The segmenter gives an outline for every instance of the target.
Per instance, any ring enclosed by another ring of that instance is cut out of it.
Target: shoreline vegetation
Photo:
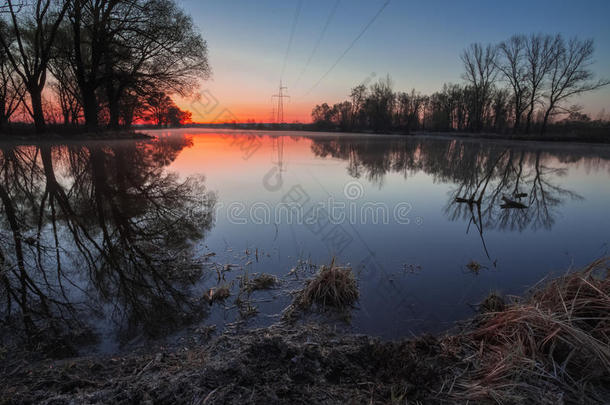
[[[483,132],[435,131],[415,131],[408,133],[395,131],[384,133],[375,133],[371,131],[363,130],[344,131],[336,128],[319,129],[313,124],[233,124],[190,124],[174,127],[138,126],[118,130],[108,129],[89,130],[80,127],[71,129],[59,127],[54,130],[52,126],[47,133],[42,136],[34,131],[33,127],[22,126],[0,134],[0,142],[22,142],[69,141],[143,139],[151,139],[156,137],[145,132],[152,130],[173,130],[197,128],[205,129],[259,131],[319,132],[338,134],[354,134],[378,136],[390,135],[395,136],[422,136],[458,139],[490,140],[561,143],[610,144],[610,133],[603,132],[590,134],[584,134],[576,131],[568,132],[551,132],[544,135],[536,134],[519,134]]]
[[[0,134],[0,142],[28,141],[28,142],[72,140],[112,140],[135,139],[151,139],[156,137],[145,132],[149,130],[172,130],[196,128],[206,129],[260,131],[324,132],[338,134],[357,134],[377,136],[391,135],[406,136],[419,136],[440,137],[458,139],[491,140],[562,143],[610,144],[610,127],[607,132],[601,131],[594,133],[584,134],[578,131],[571,131],[551,132],[544,135],[539,134],[478,132],[442,131],[428,131],[420,130],[407,133],[398,131],[392,131],[385,133],[377,133],[367,130],[357,130],[345,131],[338,128],[319,129],[315,124],[248,124],[230,123],[232,124],[189,124],[173,127],[159,127],[145,125],[116,130],[108,129],[88,130],[82,127],[68,128],[61,126],[49,128],[47,133],[42,136],[30,126],[22,125]]]
[[[543,136],[550,132],[583,132],[608,135],[610,126],[610,120],[603,109],[595,119],[584,113],[582,106],[571,104],[575,97],[600,89],[610,84],[608,79],[597,79],[591,67],[594,62],[594,43],[592,39],[565,38],[560,34],[533,34],[529,35],[515,35],[497,44],[473,43],[460,54],[463,66],[462,83],[445,83],[440,90],[428,95],[415,91],[396,91],[389,75],[369,84],[375,74],[351,89],[348,100],[333,104],[323,103],[315,106],[311,111],[312,122],[319,128],[338,128],[342,130],[369,130],[375,132],[397,131],[407,133],[420,130],[448,132],[461,132],[538,135]]]
[[[371,336],[343,334],[326,325],[285,319],[270,327],[237,333],[225,333],[203,344],[108,356],[95,355],[59,360],[44,359],[5,349],[1,351],[0,381],[0,403],[197,403],[336,403],[420,403],[585,404],[608,403],[610,395],[610,260],[606,258],[554,279],[542,281],[522,297],[502,297],[493,293],[479,305],[479,314],[438,337],[429,335],[395,341],[382,341]],[[358,295],[350,269],[333,264],[323,267],[295,296],[293,306],[306,311],[315,303],[317,311],[349,311]]]
[[[130,128],[135,121],[152,122],[158,125],[177,125],[191,120],[191,113],[180,109],[174,101],[176,96],[193,97],[197,94],[200,83],[211,76],[207,44],[189,14],[174,0],[91,1],[87,0],[38,0],[25,2],[8,0],[0,8],[0,133],[15,123],[32,123],[38,134],[45,135],[56,126],[63,125],[67,130],[74,127],[85,127],[89,131],[96,131],[101,128],[115,129]]]
[[[116,140],[139,139],[152,139],[153,137],[134,128],[113,130],[107,129],[88,130],[84,128],[49,127],[47,132],[42,136],[33,129],[26,126],[20,126],[17,128],[12,128],[5,132],[0,133],[0,142],[35,142],[62,141]]]
[[[197,112],[202,81],[211,77],[207,44],[190,17],[175,0],[145,0],[101,2],[66,0],[37,0],[27,4],[9,2],[0,8],[0,139],[28,137],[39,139],[64,137],[93,138],[145,128],[194,127],[193,116],[200,120],[213,116],[207,107]],[[603,109],[594,117],[584,112],[583,107],[573,103],[578,97],[610,85],[610,79],[597,77],[593,69],[595,50],[593,39],[566,38],[560,34],[528,34],[518,34],[496,44],[473,43],[464,49],[460,56],[463,65],[462,82],[445,84],[435,93],[423,94],[415,90],[395,91],[390,76],[377,78],[375,72],[351,89],[347,101],[315,105],[311,112],[312,124],[287,124],[279,104],[271,123],[257,123],[243,116],[230,124],[210,125],[214,127],[231,126],[242,129],[329,131],[386,134],[441,134],[449,136],[521,140],[609,143],[610,117]],[[193,112],[181,109],[174,100],[179,98],[191,101]],[[229,110],[226,117],[236,117]]]
[[[224,123],[222,124],[187,124],[180,127],[170,128],[161,128],[150,126],[145,126],[134,128],[138,130],[181,129],[199,128],[204,129],[220,129],[263,131],[284,131],[323,132],[341,134],[360,134],[377,136],[390,135],[413,136],[439,136],[453,138],[485,139],[515,141],[555,142],[578,143],[595,143],[606,144],[610,143],[610,127],[587,134],[585,129],[573,130],[563,130],[553,131],[553,125],[550,131],[544,135],[533,133],[528,134],[522,133],[479,132],[418,130],[409,132],[391,131],[381,133],[362,129],[343,130],[335,127],[327,128],[320,128],[314,124],[304,124],[300,123],[286,124],[258,123]]]

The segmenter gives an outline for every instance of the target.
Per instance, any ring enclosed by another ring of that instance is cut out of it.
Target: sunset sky
[[[462,50],[472,42],[498,42],[516,33],[562,33],[567,37],[594,38],[596,48],[594,70],[599,77],[610,78],[610,0],[532,0],[492,1],[483,0],[455,1],[429,0],[425,1],[375,0],[362,1],[276,0],[247,1],[243,0],[181,0],[182,7],[190,13],[208,43],[210,61],[213,72],[212,78],[202,84],[201,101],[179,100],[180,107],[193,111],[193,121],[202,122],[239,120],[270,121],[272,113],[271,95],[277,93],[280,79],[288,87],[287,92],[291,98],[285,105],[285,122],[309,122],[312,106],[323,102],[334,103],[346,99],[351,88],[362,82],[376,79],[387,74],[393,79],[395,90],[416,90],[429,94],[439,89],[446,82],[461,82],[462,65],[459,56]],[[603,108],[610,114],[610,86],[573,102],[584,106],[586,112],[595,118]]]

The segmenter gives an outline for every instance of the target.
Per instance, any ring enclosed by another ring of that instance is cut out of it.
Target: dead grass
[[[262,273],[249,280],[246,288],[250,291],[263,290],[267,290],[273,288],[279,284],[279,280],[275,276],[268,274]]]
[[[208,302],[211,306],[215,301],[224,301],[230,297],[230,288],[226,285],[222,285],[215,288],[212,288],[204,294],[204,300]]]
[[[483,316],[481,323],[471,331],[443,339],[446,348],[465,360],[455,370],[452,382],[448,382],[449,392],[454,399],[462,401],[475,401],[490,400],[500,403],[602,403],[610,398],[610,298],[609,259],[596,261],[580,271],[568,274],[549,282],[543,287],[537,287],[525,298],[501,311],[493,311]]]
[[[479,315],[463,329],[449,335],[421,337],[388,342],[361,335],[346,335],[329,326],[306,324],[295,326],[284,322],[265,328],[221,335],[204,345],[197,344],[187,350],[180,346],[162,355],[133,353],[123,358],[86,357],[62,363],[46,361],[23,366],[23,359],[8,351],[0,365],[0,403],[138,403],[146,401],[157,403],[256,403],[481,404],[610,404],[610,259],[597,261],[583,269],[540,284],[522,299],[513,298],[501,308],[496,298],[489,298],[489,310]],[[357,283],[350,268],[336,266],[334,261],[328,266],[323,266],[296,296],[293,304],[308,310],[311,306],[350,308],[358,298]],[[257,309],[237,296],[236,303],[245,317]]]
[[[478,275],[478,274],[481,270],[485,268],[486,267],[477,262],[473,260],[470,261],[470,262],[466,264],[466,269],[471,272]]]
[[[317,274],[311,279],[307,280],[303,289],[298,292],[294,299],[293,307],[301,311],[308,311],[315,305],[318,309],[323,310],[330,308],[336,309],[340,311],[344,311],[352,308],[359,297],[359,292],[356,279],[350,267],[342,267],[335,264],[334,257],[331,264],[322,266]]]
[[[480,303],[479,308],[479,312],[484,314],[487,313],[500,312],[505,310],[506,306],[505,301],[499,293],[494,292],[490,292],[488,296]]]

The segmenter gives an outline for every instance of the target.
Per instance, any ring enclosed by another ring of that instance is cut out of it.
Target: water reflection
[[[576,162],[586,157],[587,170],[609,170],[610,155],[606,149],[594,153],[587,147],[584,152],[577,147],[560,149],[550,152],[541,146],[487,142],[482,143],[460,140],[437,140],[422,138],[415,139],[391,137],[312,137],[312,152],[318,156],[325,157],[330,156],[348,161],[347,170],[350,176],[357,178],[364,177],[382,189],[385,175],[392,172],[403,173],[405,178],[420,171],[432,175],[435,182],[452,183],[443,212],[450,221],[467,220],[467,234],[473,224],[479,234],[485,254],[491,259],[485,240],[485,231],[494,229],[506,231],[523,231],[528,228],[551,230],[560,207],[568,200],[583,200],[582,196],[562,186],[559,181],[567,174],[567,167],[556,167],[558,163]]]
[[[60,335],[70,330],[86,330],[92,326],[87,320],[93,313],[100,317],[107,315],[115,322],[121,335],[126,338],[140,331],[156,334],[170,329],[198,311],[187,293],[189,285],[200,277],[201,268],[194,253],[194,245],[213,225],[214,195],[206,190],[203,178],[190,177],[183,180],[165,169],[188,143],[185,137],[171,137],[149,142],[100,143],[53,146],[49,144],[21,147],[7,145],[0,147],[0,196],[2,203],[0,262],[0,282],[1,310],[4,326],[10,325],[32,343],[40,338],[49,339],[49,333]]]
[[[0,309],[5,335],[18,334],[34,343],[68,331],[99,331],[107,326],[124,341],[140,334],[159,336],[205,317],[205,322],[223,326],[237,320],[239,307],[201,304],[203,292],[218,286],[206,279],[200,254],[209,253],[208,264],[222,270],[223,284],[236,285],[243,274],[270,273],[284,280],[300,258],[322,265],[338,252],[326,238],[297,222],[229,221],[228,211],[234,201],[246,206],[278,206],[296,185],[307,192],[309,206],[332,199],[358,207],[377,202],[393,207],[402,202],[413,204],[412,220],[422,216],[424,223],[390,221],[384,224],[359,220],[342,224],[350,242],[336,259],[361,271],[361,303],[352,320],[356,331],[398,337],[413,332],[438,330],[470,314],[470,305],[493,288],[507,288],[512,294],[562,266],[557,249],[571,249],[589,262],[607,234],[608,216],[601,216],[610,197],[605,186],[610,167],[610,149],[586,146],[495,142],[417,137],[317,134],[245,133],[193,133],[186,130],[151,141],[99,142],[84,144],[19,146],[0,145]],[[269,323],[289,302],[289,294],[255,297],[260,314],[247,325]],[[469,259],[486,259],[499,266],[474,278],[462,270]],[[345,185],[355,181],[363,188],[359,199],[345,195]]]
[[[329,135],[327,136],[310,136],[311,150],[316,156],[339,158],[348,161],[347,172],[354,177],[364,177],[382,187],[384,176],[389,173],[402,173],[406,177],[411,173],[421,171],[434,176],[435,181],[441,182],[464,183],[473,178],[482,177],[489,173],[489,169],[500,164],[499,158],[506,153],[507,164],[520,168],[537,164],[541,167],[550,163],[565,164],[583,161],[588,172],[605,170],[610,172],[610,148],[574,144],[553,146],[548,144],[523,142],[519,143],[452,139],[445,139],[437,137],[371,136]]]

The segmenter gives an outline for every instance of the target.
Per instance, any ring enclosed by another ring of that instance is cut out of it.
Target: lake
[[[27,145],[1,144],[0,298],[4,340],[19,336],[48,336],[77,330],[95,338],[94,349],[109,353],[148,339],[178,338],[204,332],[207,325],[216,325],[216,331],[263,326],[276,322],[291,301],[291,293],[321,265],[334,261],[352,267],[358,278],[361,297],[348,322],[322,318],[350,331],[392,338],[446,330],[476,313],[476,307],[491,291],[518,296],[546,276],[571,270],[608,254],[610,234],[610,147],[598,145],[498,141],[440,137],[190,129],[147,131],[156,139]],[[269,291],[240,292],[240,284],[260,273],[277,275],[281,287]],[[232,296],[210,306],[202,297],[217,286],[229,286]]]

